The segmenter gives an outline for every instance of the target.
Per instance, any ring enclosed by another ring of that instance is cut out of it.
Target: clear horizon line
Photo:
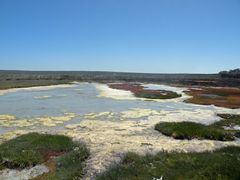
[[[109,70],[69,70],[63,69],[59,70],[46,70],[40,69],[42,70],[26,69],[0,69],[0,71],[21,71],[38,72],[98,72],[121,73],[127,73],[144,74],[214,74],[212,75],[220,73],[218,72],[148,72],[132,71],[125,71]]]

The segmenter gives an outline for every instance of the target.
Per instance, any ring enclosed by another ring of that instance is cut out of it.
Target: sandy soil
[[[28,91],[41,90],[45,91],[43,90],[49,90],[58,88],[62,88],[75,87],[77,83],[78,82],[74,82],[74,84],[64,84],[58,85],[42,86],[31,87],[25,88],[15,88],[3,90],[0,90],[0,95],[6,95],[4,94],[20,91]]]

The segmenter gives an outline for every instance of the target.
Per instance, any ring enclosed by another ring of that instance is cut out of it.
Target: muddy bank
[[[177,90],[178,88],[178,92],[181,92],[181,97],[176,98],[164,99],[152,99],[140,97],[136,97],[132,91],[126,89],[122,90],[123,89],[118,89],[112,88],[105,84],[94,84],[96,88],[99,92],[99,93],[98,97],[113,98],[111,99],[120,100],[148,100],[160,102],[181,102],[189,98],[191,96],[186,95],[183,91],[187,89],[185,88],[176,87]],[[166,87],[172,87],[170,86],[163,86]],[[147,87],[147,84],[146,85]]]
[[[203,87],[199,88],[190,88],[189,90],[185,91],[185,93],[193,97],[184,101],[188,103],[189,103],[205,105],[213,105],[221,107],[230,108],[235,109],[240,108],[240,89],[238,88],[223,88],[225,87],[220,88],[216,88],[210,87],[212,88],[206,88]]]
[[[129,91],[133,93],[135,97],[150,99],[172,99],[181,97],[181,94],[178,93],[173,91],[168,90],[163,87],[158,89],[152,89],[151,86],[149,86],[145,87],[145,86],[139,83],[117,83],[112,84],[108,84],[109,87],[113,89],[117,89],[122,90]]]

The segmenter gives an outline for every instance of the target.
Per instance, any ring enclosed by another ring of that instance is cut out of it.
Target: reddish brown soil
[[[44,151],[40,153],[42,154],[44,158],[44,162],[48,161],[49,160],[62,155],[66,153],[66,152],[52,151]]]
[[[122,90],[131,91],[132,93],[136,93],[143,90],[145,88],[139,84],[135,83],[134,84],[130,83],[122,83],[120,84],[110,84],[108,85],[110,88]]]
[[[185,93],[187,93],[189,95],[194,97],[185,101],[189,103],[190,103],[206,105],[213,105],[221,107],[231,108],[233,109],[240,108],[240,89],[238,88],[203,88],[199,89],[191,89]]]
[[[144,89],[144,88],[141,84],[135,83],[121,83],[119,84],[109,84],[109,87],[115,89],[125,90],[130,91],[137,97],[152,99],[170,99],[179,97],[182,96],[174,92],[161,90],[156,90]]]

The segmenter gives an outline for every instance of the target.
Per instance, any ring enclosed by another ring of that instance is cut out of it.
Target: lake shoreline
[[[0,89],[0,95],[6,95],[4,94],[20,91],[25,91],[40,90],[48,90],[58,88],[64,88],[73,87],[79,82],[72,82],[68,84],[62,84],[46,85],[34,86],[24,87],[14,88],[4,89]]]

